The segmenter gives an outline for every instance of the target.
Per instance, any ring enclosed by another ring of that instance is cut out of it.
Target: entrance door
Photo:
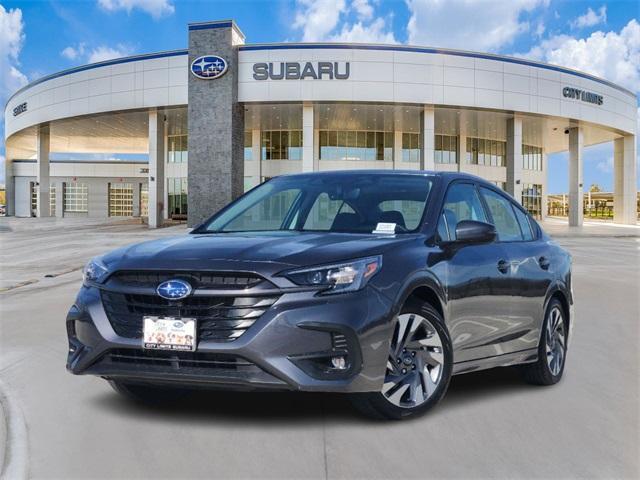
[[[133,184],[129,183],[109,183],[109,216],[118,217],[128,217],[133,216]]]

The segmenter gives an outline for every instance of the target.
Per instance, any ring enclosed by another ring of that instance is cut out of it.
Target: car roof
[[[465,179],[489,185],[493,184],[480,177],[466,173],[460,172],[448,172],[424,170],[399,170],[377,169],[359,169],[357,170],[338,170],[315,172],[285,174],[274,178],[282,177],[291,178],[313,176],[341,176],[364,175],[400,175],[425,176],[441,178],[447,183],[457,179]]]

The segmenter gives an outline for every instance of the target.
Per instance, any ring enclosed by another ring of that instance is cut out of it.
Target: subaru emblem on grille
[[[159,284],[156,290],[157,293],[160,297],[171,300],[176,300],[184,298],[191,294],[192,288],[190,284],[185,281],[176,279],[163,282]]]

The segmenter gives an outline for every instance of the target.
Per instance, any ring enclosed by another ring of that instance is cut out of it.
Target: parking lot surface
[[[555,227],[558,239],[573,255],[576,323],[563,382],[551,388],[535,387],[523,383],[512,368],[455,376],[443,402],[428,415],[408,422],[376,422],[361,418],[341,395],[286,393],[251,393],[201,392],[172,407],[156,408],[135,405],[119,397],[102,379],[70,376],[64,369],[67,348],[64,320],[81,281],[80,266],[93,255],[130,242],[185,232],[183,225],[151,232],[141,225],[119,222],[93,225],[59,222],[41,224],[15,221],[0,224],[1,263],[0,324],[0,381],[20,407],[27,427],[28,469],[32,478],[365,478],[586,478],[639,478],[640,332],[640,238],[630,230],[621,235],[599,230],[596,237]]]

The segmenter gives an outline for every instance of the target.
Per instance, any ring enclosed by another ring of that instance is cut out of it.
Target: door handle
[[[510,263],[503,259],[498,262],[497,267],[500,272],[504,274],[508,273],[508,272],[510,268]]]
[[[543,256],[538,259],[539,266],[544,270],[548,270],[550,266],[550,260],[546,257]]]

